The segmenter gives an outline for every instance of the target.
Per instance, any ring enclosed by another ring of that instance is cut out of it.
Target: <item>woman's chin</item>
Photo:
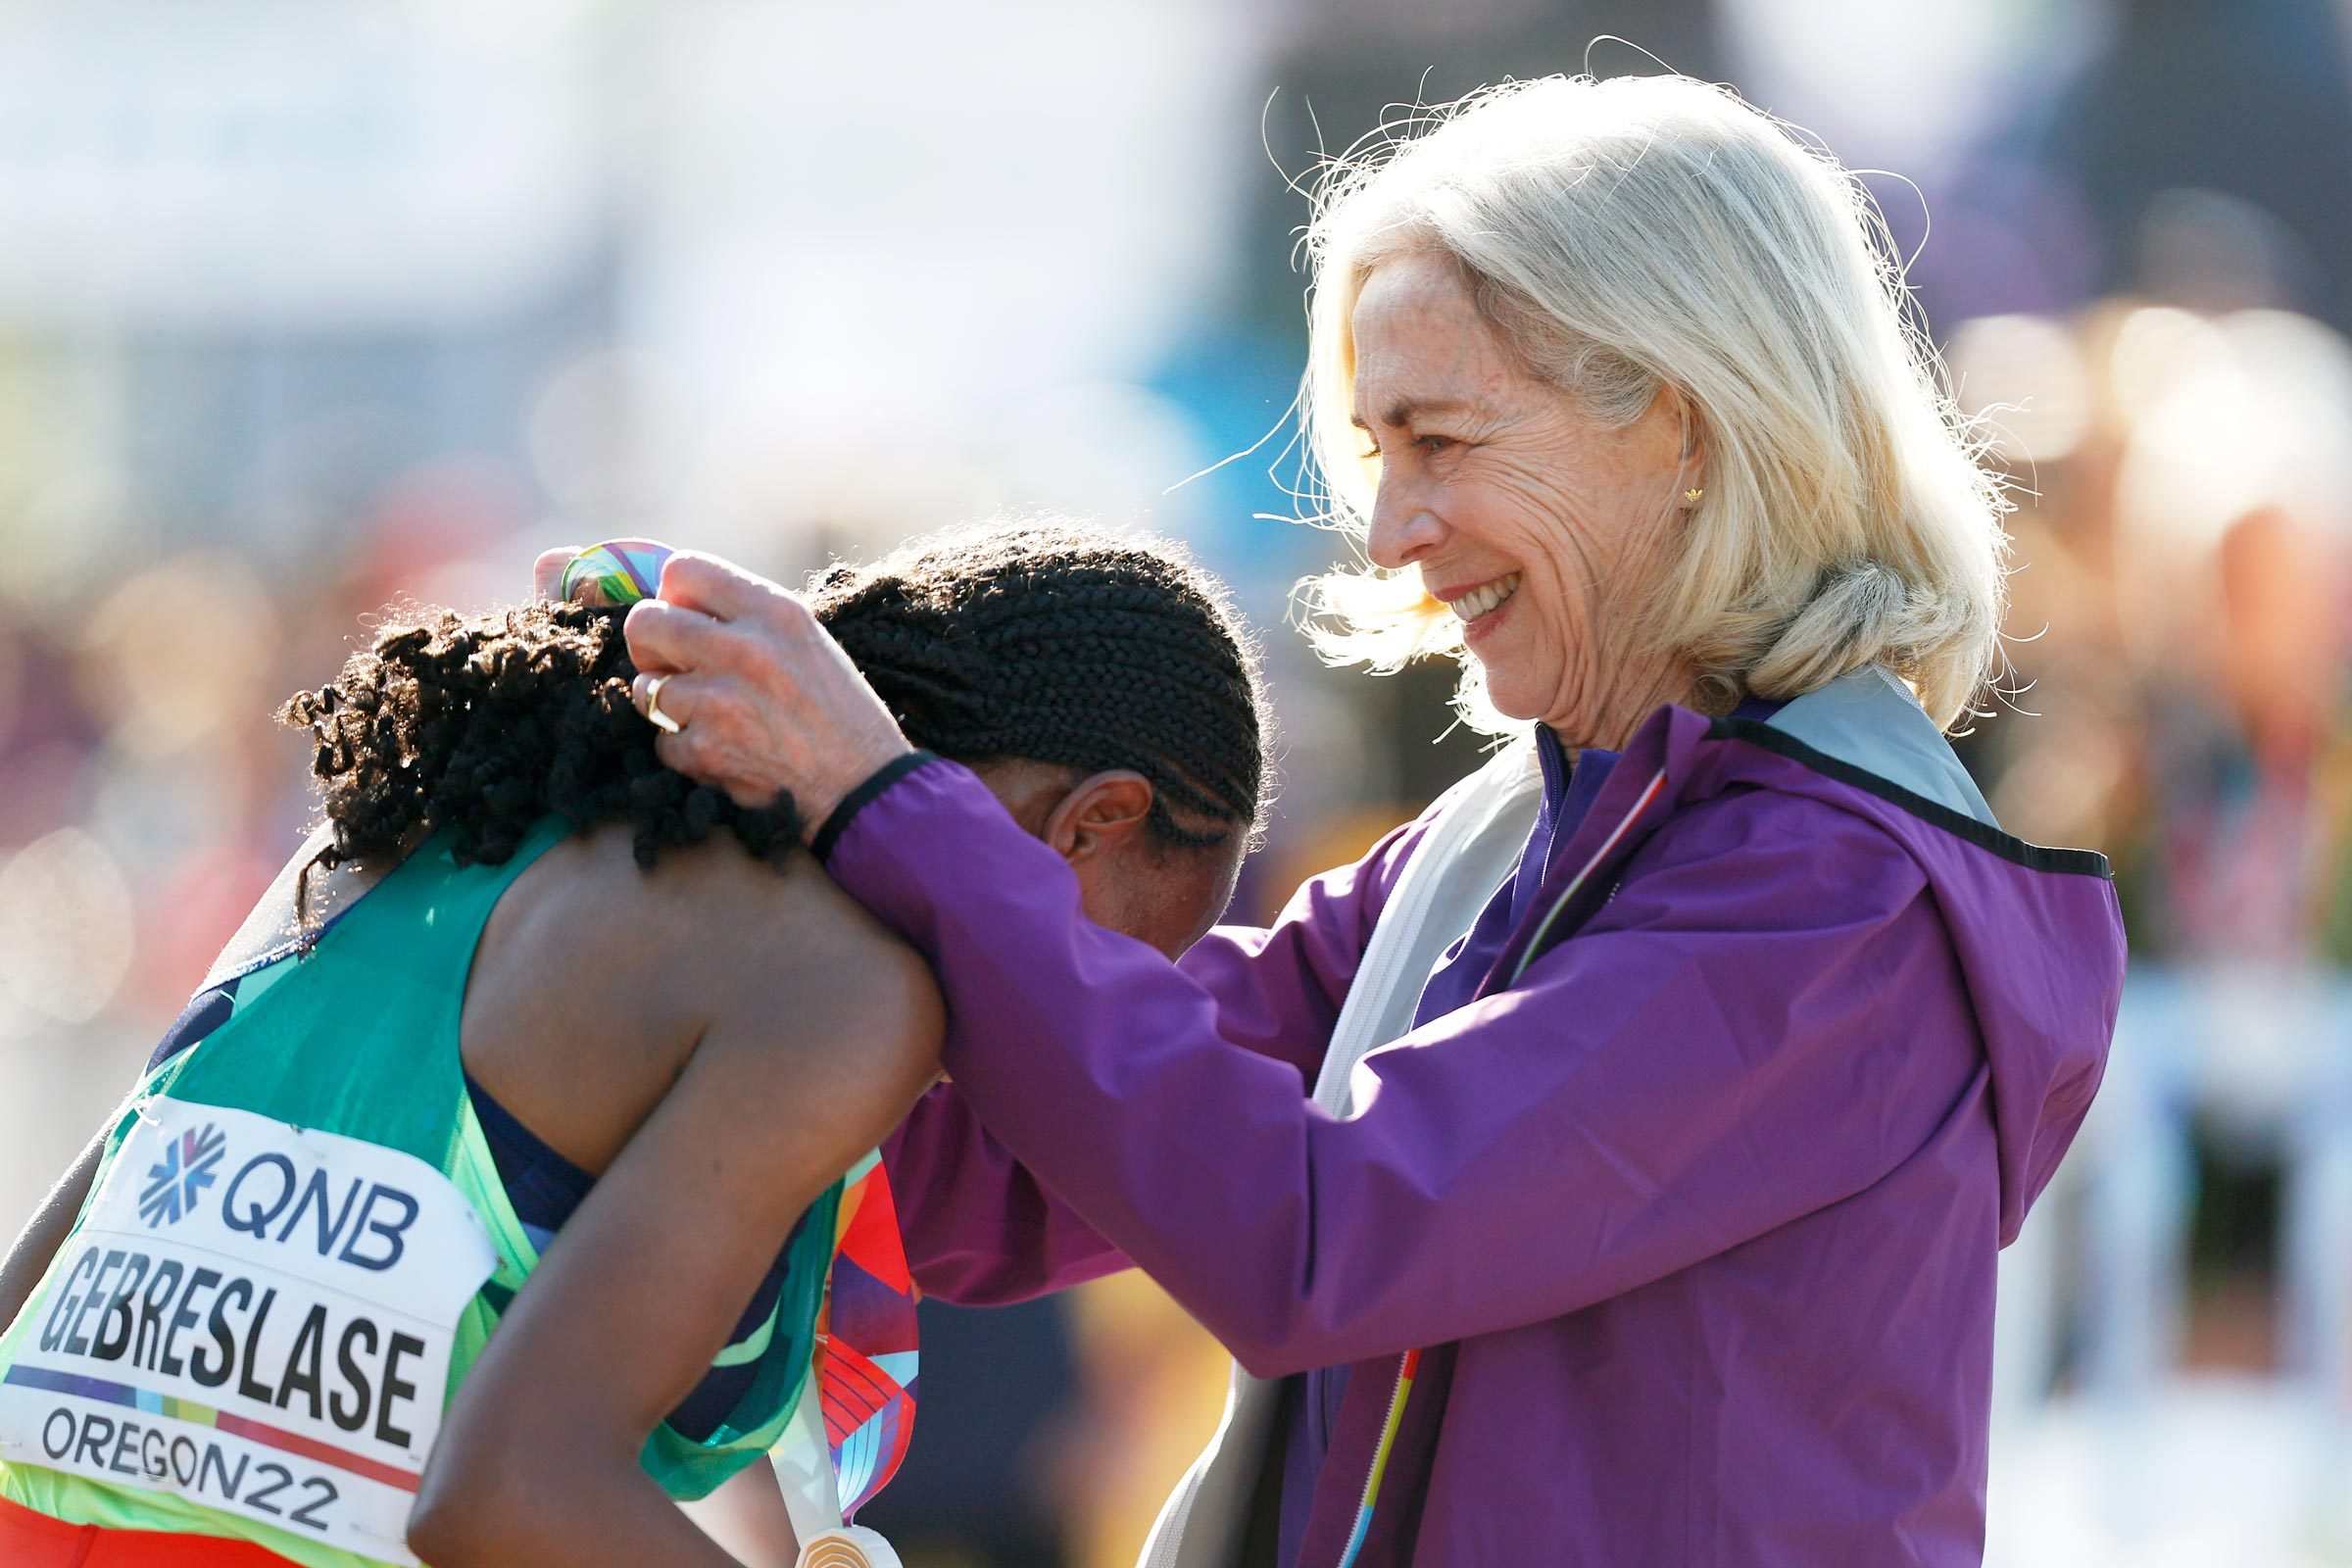
[[[1559,735],[1565,744],[1573,746],[1590,743],[1584,737],[1589,728],[1577,703],[1562,701],[1556,680],[1548,686],[1533,679],[1525,672],[1483,662],[1487,705],[1495,712],[1517,724],[1542,723]]]
[[[1525,682],[1512,680],[1512,670],[1486,663],[1482,659],[1488,705],[1502,716],[1515,722],[1533,722],[1544,718],[1546,705],[1535,698]]]

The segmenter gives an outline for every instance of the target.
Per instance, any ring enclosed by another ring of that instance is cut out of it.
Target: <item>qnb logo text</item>
[[[317,1165],[304,1172],[286,1152],[270,1149],[248,1159],[229,1179],[220,1197],[220,1219],[227,1229],[267,1243],[302,1250],[366,1270],[379,1272],[395,1268],[405,1252],[406,1234],[420,1215],[418,1199],[398,1188],[364,1176],[334,1174]]]

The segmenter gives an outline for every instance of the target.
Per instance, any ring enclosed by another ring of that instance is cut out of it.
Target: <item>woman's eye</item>
[[[1452,436],[1432,433],[1413,437],[1408,445],[1427,455],[1434,455],[1459,444]],[[1367,435],[1365,448],[1359,454],[1360,459],[1367,462],[1378,461],[1384,455],[1377,439]]]

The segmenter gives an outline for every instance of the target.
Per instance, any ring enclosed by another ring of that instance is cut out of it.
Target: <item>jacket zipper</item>
[[[1392,1388],[1384,1427],[1369,1467],[1356,1514],[1344,1550],[1334,1568],[1353,1568],[1368,1538],[1372,1516],[1423,1350],[1418,1348],[1403,1353]],[[1555,922],[1597,866],[1604,862],[1666,785],[1666,771],[1659,769],[1625,815],[1579,869],[1545,914],[1507,984],[1515,984],[1539,953]]]
[[[1505,988],[1518,982],[1528,967],[1542,952],[1555,922],[1581,890],[1590,876],[1616,849],[1626,834],[1663,790],[1668,775],[1662,767],[1650,780],[1633,806],[1573,877],[1544,916],[1505,984]]]

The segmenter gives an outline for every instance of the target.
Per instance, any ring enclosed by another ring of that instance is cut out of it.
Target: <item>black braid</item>
[[[1017,757],[1083,769],[1133,768],[1154,784],[1153,828],[1166,844],[1215,844],[1255,823],[1263,775],[1261,697],[1251,659],[1212,581],[1173,554],[1071,527],[1031,527],[949,537],[865,568],[836,567],[817,584],[815,609],[919,745],[965,762]],[[290,698],[278,716],[318,738],[313,763],[333,840],[318,864],[395,852],[418,826],[448,827],[461,862],[505,862],[533,824],[552,812],[582,832],[602,820],[633,823],[637,860],[651,866],[661,847],[698,843],[726,828],[758,858],[780,863],[804,834],[788,797],[755,811],[663,766],[628,695],[633,672],[616,610],[540,604],[479,616],[433,611],[389,625],[326,687]]]
[[[812,584],[812,610],[865,674],[914,744],[965,761],[1020,757],[1083,770],[1132,769],[1153,784],[1152,828],[1164,844],[1192,847],[1219,844],[1256,822],[1264,780],[1263,701],[1250,652],[1214,582],[1165,543],[1129,541],[1075,525],[1054,524],[956,533],[910,548],[868,567],[836,566]]]

